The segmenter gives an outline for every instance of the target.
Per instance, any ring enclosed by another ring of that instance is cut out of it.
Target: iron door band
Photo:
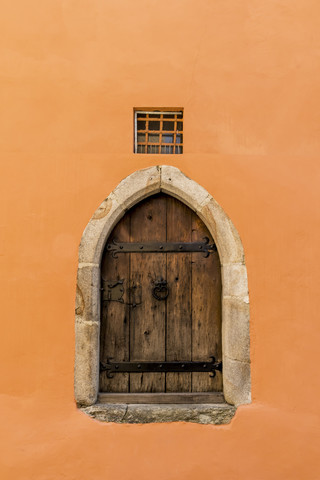
[[[217,371],[222,372],[222,362],[216,362],[214,356],[210,356],[211,360],[210,362],[202,361],[174,361],[170,362],[166,361],[151,361],[147,362],[143,361],[117,362],[111,362],[112,358],[108,358],[107,363],[100,363],[100,371],[107,371],[107,378],[113,378],[113,373],[143,373],[166,372],[164,373],[173,372],[208,372],[211,377],[215,377]]]
[[[208,257],[211,253],[218,251],[215,243],[209,244],[209,237],[204,237],[203,242],[160,242],[156,241],[148,242],[119,242],[113,239],[113,242],[106,245],[106,249],[111,253],[115,259],[119,253],[189,253],[203,253],[204,257]]]

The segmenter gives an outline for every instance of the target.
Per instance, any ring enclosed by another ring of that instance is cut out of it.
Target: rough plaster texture
[[[7,480],[320,480],[319,352],[320,216],[319,162],[320,62],[319,0],[243,1],[182,0],[62,1],[1,1],[1,179],[1,224],[0,228],[1,294],[1,439],[0,479]],[[129,173],[161,162],[175,165],[211,193],[229,215],[240,234],[244,249],[250,289],[250,330],[253,403],[239,407],[231,424],[220,426],[189,423],[135,425],[97,422],[75,408],[73,399],[74,303],[78,245],[83,231],[96,207]],[[133,107],[181,106],[185,108],[184,155],[153,155],[133,154]]]
[[[229,404],[237,406],[251,401],[249,335],[249,308],[247,275],[243,250],[240,238],[234,226],[223,210],[207,191],[176,168],[171,166],[156,166],[137,171],[123,180],[99,207],[94,214],[84,232],[80,245],[76,308],[76,348],[75,371],[75,398],[79,406],[89,406],[95,403],[98,395],[99,355],[99,326],[100,312],[99,289],[99,266],[106,241],[115,225],[127,210],[148,196],[161,191],[175,197],[197,212],[205,223],[216,242],[221,262],[223,291],[222,306],[222,340],[224,369],[223,376],[223,384],[225,399]],[[146,416],[140,414],[144,407],[140,406],[126,413],[126,418],[129,423],[133,422],[132,418],[136,414],[140,421],[161,421],[159,412],[163,412],[164,421],[175,419],[180,420],[190,418],[201,423],[217,423],[217,421],[201,422],[199,415],[179,406],[175,406],[174,410],[164,406],[150,407]],[[108,410],[111,406],[99,406],[99,412],[104,409]],[[114,418],[111,414],[106,413],[106,418]],[[95,417],[102,418],[100,413]]]

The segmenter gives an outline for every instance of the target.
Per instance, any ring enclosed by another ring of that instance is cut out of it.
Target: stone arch
[[[187,177],[177,168],[170,166],[156,166],[137,171],[125,178],[95,211],[84,232],[80,243],[76,303],[76,344],[75,367],[75,398],[78,406],[91,406],[97,401],[99,382],[99,341],[100,319],[100,264],[105,243],[111,231],[127,210],[148,196],[161,192],[171,195],[184,203],[197,213],[207,226],[216,243],[220,257],[222,276],[222,338],[223,360],[223,389],[225,398],[228,403],[236,406],[251,402],[249,315],[249,303],[247,275],[242,244],[239,236],[233,224],[221,207],[205,189]]]

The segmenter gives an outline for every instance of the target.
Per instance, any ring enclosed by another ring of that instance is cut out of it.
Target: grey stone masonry
[[[165,404],[161,405],[141,404],[132,404],[128,405],[122,404],[96,404],[90,407],[83,408],[82,411],[97,420],[105,422],[126,423],[153,423],[176,422],[190,422],[204,424],[228,424],[232,419],[236,411],[235,407],[225,404],[210,405],[204,404],[196,404],[192,405],[186,404]]]
[[[205,189],[187,177],[177,167],[167,166],[156,166],[137,171],[125,178],[101,204],[93,215],[83,234],[79,249],[79,260],[76,302],[75,400],[87,414],[104,421],[117,421],[125,410],[124,421],[130,423],[149,421],[195,421],[199,423],[227,423],[233,415],[235,406],[251,402],[250,359],[249,306],[247,273],[241,239],[233,224],[221,207]],[[176,405],[171,408],[167,405],[132,405],[126,406],[96,405],[99,383],[100,278],[100,264],[105,244],[112,230],[128,209],[147,197],[160,191],[173,196],[193,209],[205,223],[216,243],[221,261],[222,283],[222,338],[223,360],[223,389],[225,398],[228,404],[216,406],[192,405]]]

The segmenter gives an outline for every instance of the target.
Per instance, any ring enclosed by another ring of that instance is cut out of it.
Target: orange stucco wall
[[[1,279],[1,449],[1,479],[65,480],[215,480],[316,480],[320,479],[319,434],[319,240],[320,5],[318,0],[64,0],[27,1],[3,2],[0,18],[1,72],[1,222],[0,229]],[[77,410],[73,401],[74,309],[78,243],[91,214],[123,177],[138,169],[159,163],[175,165],[209,191],[231,217],[242,238],[247,261],[251,306],[252,404],[239,408],[230,426],[186,424],[121,425],[97,423]],[[185,153],[180,156],[152,156],[132,154],[134,106],[184,106],[185,115]]]

